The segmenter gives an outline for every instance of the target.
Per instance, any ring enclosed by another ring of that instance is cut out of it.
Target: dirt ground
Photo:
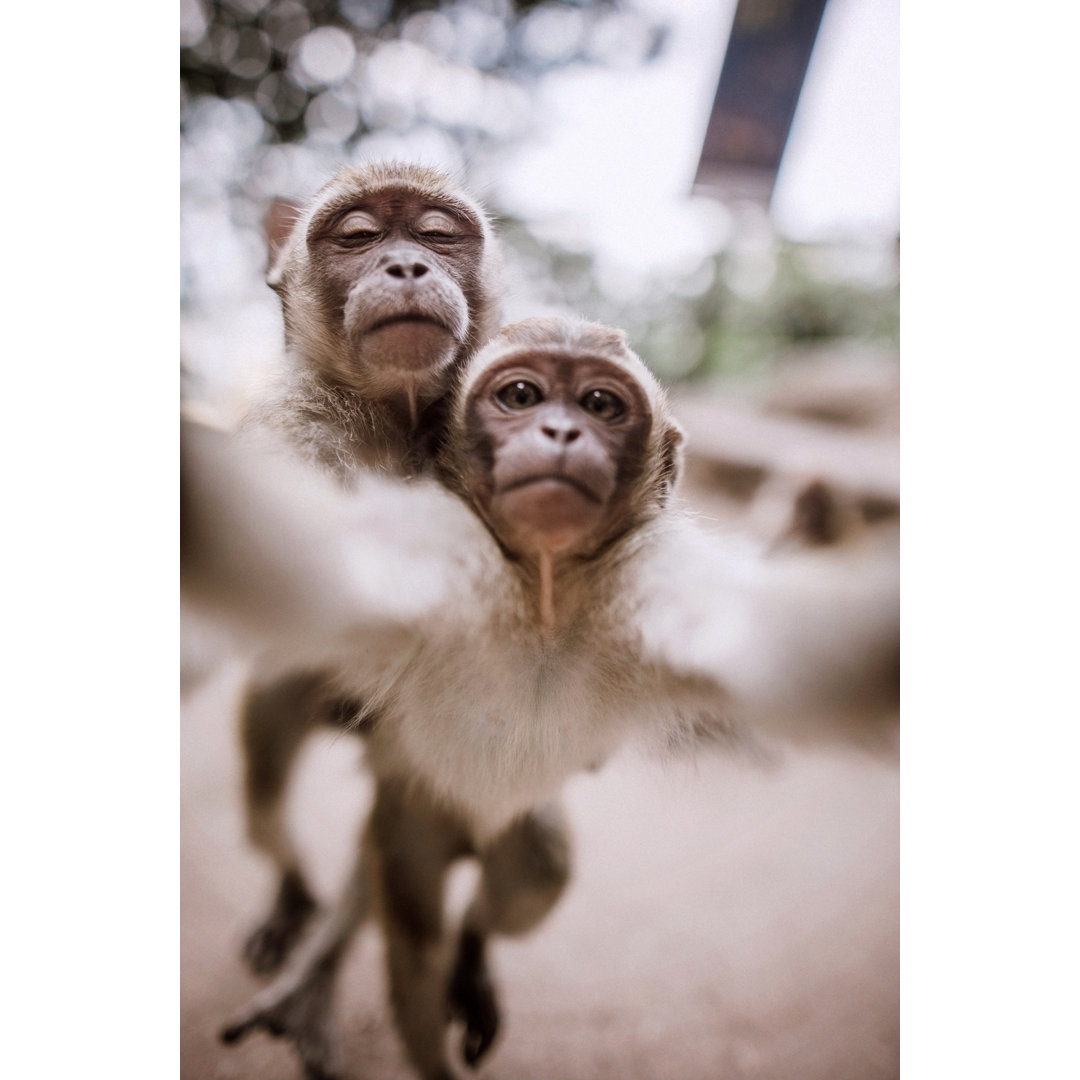
[[[505,1010],[503,1035],[477,1075],[528,1080],[888,1080],[899,1072],[899,778],[896,764],[857,753],[798,752],[771,766],[710,756],[688,764],[657,764],[630,753],[566,787],[576,843],[576,878],[548,922],[525,940],[500,942],[492,956]],[[218,669],[187,697],[182,710],[182,1033],[182,1076],[188,1080],[297,1080],[301,1070],[290,1048],[261,1034],[232,1049],[218,1043],[215,1032],[259,986],[238,958],[243,937],[270,898],[271,875],[243,841],[235,708],[243,671],[235,665]],[[369,792],[356,741],[327,734],[311,741],[297,777],[292,808],[314,882],[328,898],[340,882]],[[388,1017],[378,935],[369,928],[357,940],[343,974],[339,1003],[349,1080],[411,1080]],[[461,907],[472,870],[463,865],[451,882],[451,898]]]

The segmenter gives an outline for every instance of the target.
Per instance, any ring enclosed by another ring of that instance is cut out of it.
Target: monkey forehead
[[[334,215],[355,205],[362,200],[376,200],[389,194],[411,196],[420,202],[446,208],[472,223],[486,235],[491,227],[483,209],[446,175],[435,170],[416,165],[389,162],[342,169],[315,194],[300,224],[305,233],[319,227]]]

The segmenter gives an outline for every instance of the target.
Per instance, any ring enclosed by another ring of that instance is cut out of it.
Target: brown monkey
[[[442,174],[419,166],[392,163],[342,169],[303,208],[278,201],[266,218],[271,257],[268,282],[282,300],[288,372],[253,415],[261,422],[284,430],[311,458],[347,479],[359,465],[401,475],[422,470],[425,440],[440,417],[429,408],[445,396],[461,363],[498,329],[502,261],[486,215],[478,203]]]
[[[444,175],[422,167],[392,163],[342,169],[303,208],[277,201],[266,219],[271,251],[268,281],[282,300],[288,369],[277,385],[251,412],[246,427],[257,430],[275,429],[306,457],[348,484],[359,472],[372,469],[403,476],[421,473],[441,430],[442,401],[463,361],[498,328],[501,259],[483,208]],[[249,838],[278,866],[279,880],[273,907],[248,938],[243,952],[256,973],[276,971],[314,910],[316,905],[283,821],[284,795],[297,750],[320,721],[335,723],[357,712],[358,703],[335,692],[320,670],[256,671],[241,716]]]
[[[670,748],[705,738],[736,739],[745,724],[801,734],[792,718],[808,687],[834,689],[816,676],[836,658],[818,649],[836,609],[833,596],[796,610],[765,567],[737,564],[684,518],[665,512],[678,473],[681,432],[669,415],[663,392],[617,330],[559,319],[541,319],[506,328],[468,366],[455,396],[448,442],[440,458],[441,476],[475,513],[473,517],[437,487],[416,485],[393,493],[360,487],[380,500],[372,521],[418,500],[426,506],[424,538],[415,537],[410,510],[388,531],[386,572],[400,589],[397,612],[390,591],[357,580],[344,554],[328,560],[342,569],[342,612],[328,616],[326,636],[308,645],[343,693],[357,695],[377,711],[367,735],[367,760],[376,778],[376,798],[358,865],[345,897],[294,955],[284,971],[223,1034],[230,1042],[257,1028],[292,1036],[310,1077],[331,1075],[338,1068],[329,1011],[334,974],[349,937],[374,900],[383,923],[394,1017],[412,1063],[426,1080],[453,1076],[444,1052],[448,1008],[465,1020],[465,1059],[472,1065],[487,1050],[497,1030],[497,1013],[484,958],[489,935],[528,931],[549,911],[569,877],[569,845],[556,799],[564,779],[602,759],[637,731]],[[483,874],[455,950],[445,938],[442,893],[446,871],[456,857],[478,856]],[[892,637],[891,612],[879,619],[876,606],[855,640],[861,656]],[[804,717],[810,734],[829,734],[835,696]],[[407,573],[400,547],[415,542],[424,549]],[[773,635],[774,617],[799,617],[794,632]],[[422,597],[410,586],[419,569],[426,571]],[[733,716],[733,700],[751,720]]]

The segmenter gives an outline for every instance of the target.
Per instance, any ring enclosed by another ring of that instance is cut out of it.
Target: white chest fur
[[[633,669],[625,661],[625,650],[581,648],[581,638],[563,637],[558,643],[544,641],[535,630],[509,627],[494,635],[489,626],[477,632],[449,627],[430,636],[411,656],[384,707],[371,747],[377,767],[422,777],[431,788],[466,815],[479,838],[496,832],[522,811],[555,794],[568,776],[606,757],[633,722],[635,707]]]

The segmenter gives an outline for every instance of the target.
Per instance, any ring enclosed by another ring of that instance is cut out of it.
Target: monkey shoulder
[[[252,432],[274,433],[304,461],[329,473],[346,486],[362,475],[373,471],[395,476],[407,476],[415,471],[414,462],[420,458],[422,449],[386,409],[378,407],[359,394],[326,382],[313,371],[298,367],[284,371],[248,405],[241,422],[242,429]]]

